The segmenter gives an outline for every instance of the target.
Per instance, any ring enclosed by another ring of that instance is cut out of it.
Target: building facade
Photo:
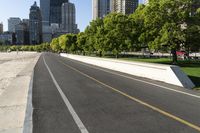
[[[19,24],[20,22],[21,24],[21,19],[20,18],[12,17],[8,19],[8,31],[11,32],[15,33],[15,26]]]
[[[62,23],[61,28],[64,32],[69,33],[77,33],[77,29],[76,18],[76,12],[75,5],[73,3],[69,3],[70,2],[66,3],[63,3],[62,6]]]
[[[16,44],[19,45],[25,45],[29,44],[29,29],[28,31],[29,27],[28,29],[28,24],[24,22],[21,22],[21,23],[15,26],[15,30],[16,40]]]
[[[16,42],[15,33],[11,32],[5,32],[1,34],[0,35],[0,40],[3,44],[7,45],[16,44]]]
[[[102,18],[106,16],[106,15],[110,13],[110,8],[111,4],[110,6],[111,0],[92,0],[92,12],[93,20],[95,20],[97,18]]]
[[[111,3],[111,10],[112,12],[116,12],[126,14],[131,14],[137,9],[139,2],[139,0],[112,0]]]
[[[33,6],[32,5],[30,9],[29,20],[29,34],[30,44],[40,44],[42,41],[42,18],[40,8],[38,7],[36,1]]]
[[[51,25],[51,23],[58,23],[60,25],[62,20],[61,13],[61,8],[63,3],[67,3],[69,1],[67,0],[40,0],[40,6],[41,10],[42,18],[43,25]]]
[[[3,23],[0,23],[0,34],[4,33],[3,32]]]

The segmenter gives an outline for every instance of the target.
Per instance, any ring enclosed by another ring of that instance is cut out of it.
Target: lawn
[[[180,66],[182,70],[186,73],[196,86],[195,90],[196,89],[200,89],[200,61],[178,61],[178,66]],[[140,58],[119,58],[122,60],[132,61],[143,62],[153,63],[166,64],[172,64],[172,63],[171,59],[167,58],[149,58],[151,59],[147,58],[144,59]]]

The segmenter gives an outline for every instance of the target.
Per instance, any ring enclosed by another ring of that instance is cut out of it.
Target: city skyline
[[[4,27],[4,31],[7,31],[8,29],[8,19],[11,17],[18,17],[22,19],[27,19],[29,15],[29,10],[33,2],[36,1],[40,6],[40,0],[39,0],[19,1],[15,2],[11,0],[6,0],[8,1],[2,1],[0,2],[1,6],[0,11],[0,22],[3,22]],[[77,15],[76,13],[76,18],[78,25],[78,29],[79,27],[80,31],[84,31],[84,30],[89,23],[92,19],[92,0],[87,0],[81,1],[83,0],[70,0],[70,2],[74,3],[76,5],[76,9]],[[143,0],[140,0],[140,4],[142,1]],[[22,8],[19,8],[20,7]],[[11,9],[13,10],[10,10]]]

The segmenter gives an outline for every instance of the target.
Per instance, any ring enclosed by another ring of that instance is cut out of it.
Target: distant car
[[[177,56],[183,56],[188,54],[184,51],[176,51]]]
[[[188,53],[184,51],[176,51],[176,55],[177,55],[179,59],[184,59],[182,60],[187,59],[189,58],[189,57]]]

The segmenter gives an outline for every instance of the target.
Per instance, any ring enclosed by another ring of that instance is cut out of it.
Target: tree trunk
[[[175,66],[177,63],[177,58],[176,49],[172,49],[172,61]]]
[[[100,57],[102,57],[102,51],[100,51],[99,54]]]

